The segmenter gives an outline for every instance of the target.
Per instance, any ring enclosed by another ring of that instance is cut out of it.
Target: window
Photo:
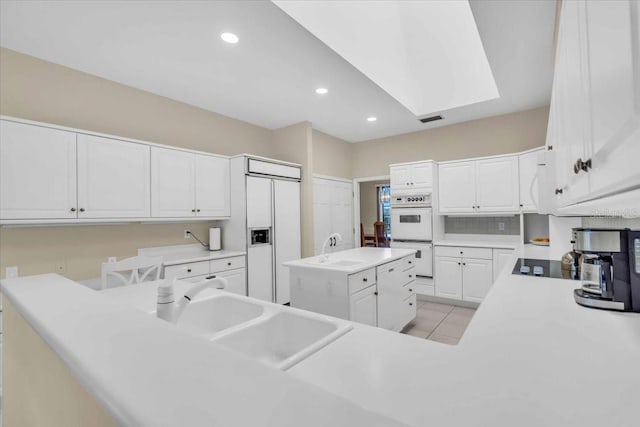
[[[391,237],[391,230],[390,207],[390,185],[381,185],[377,187],[378,221],[382,221],[385,223],[385,227],[387,234],[387,236]]]

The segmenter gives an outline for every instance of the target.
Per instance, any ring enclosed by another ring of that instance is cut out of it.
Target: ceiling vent
[[[427,117],[423,118],[420,118],[419,121],[423,123],[426,123],[434,121],[442,120],[444,118],[440,115],[436,115],[436,116]]]

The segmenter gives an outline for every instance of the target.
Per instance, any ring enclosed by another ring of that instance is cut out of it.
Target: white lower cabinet
[[[493,282],[492,271],[492,259],[468,259],[464,258],[462,264],[462,298],[464,301],[481,302],[488,292]]]
[[[377,287],[373,285],[350,296],[350,320],[373,326],[377,326]]]
[[[399,331],[416,316],[415,271],[415,256],[411,255],[406,257],[351,274],[338,270],[309,268],[290,266],[291,306],[391,330]]]
[[[493,282],[493,267],[494,263],[493,252],[492,248],[449,247],[436,246],[435,253],[435,296],[443,298],[476,302],[481,302],[488,292]]]
[[[225,291],[247,296],[246,275],[246,263],[245,256],[237,256],[227,258],[217,259],[209,261],[201,261],[181,264],[164,267],[164,279],[171,279],[175,278],[192,282],[197,282],[209,278],[218,277],[222,277],[226,279],[228,283]]]
[[[495,281],[505,268],[514,267],[510,264],[513,256],[514,250],[510,249],[493,249],[493,281]]]

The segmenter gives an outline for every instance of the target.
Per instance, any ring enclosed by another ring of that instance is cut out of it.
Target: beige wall
[[[381,181],[369,181],[360,183],[360,222],[362,223],[365,233],[370,234],[374,233],[373,223],[378,220],[377,187],[379,185],[389,184],[389,180],[385,180]]]
[[[275,155],[278,159],[298,163],[302,165],[303,169],[303,173],[301,185],[301,226],[302,256],[306,257],[314,255],[313,216],[313,193],[312,170],[314,147],[312,139],[312,130],[311,123],[307,122],[303,122],[273,131],[273,136]]]
[[[388,164],[431,159],[438,161],[451,160],[516,152],[545,145],[549,107],[543,107],[531,110],[455,124],[448,126],[354,144],[354,160],[353,173],[355,177],[375,176],[388,174]]]
[[[312,134],[313,142],[313,173],[335,177],[351,179],[353,176],[353,145],[343,140],[324,133],[314,129]]]
[[[64,363],[20,315],[8,300],[4,300],[4,325],[2,367],[3,385],[2,408],[2,422],[5,427],[37,426],[60,427],[114,427],[118,424],[80,383]]]

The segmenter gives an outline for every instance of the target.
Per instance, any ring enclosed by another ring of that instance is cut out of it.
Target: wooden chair
[[[380,221],[376,221],[374,224],[376,247],[389,247],[389,240],[386,233],[386,227],[384,222]]]
[[[375,247],[376,245],[375,236],[373,237],[369,235],[365,235],[363,227],[363,225],[361,222],[360,227],[361,243],[361,247],[370,246]]]
[[[102,263],[101,276],[101,289],[106,290],[109,276],[115,277],[124,285],[129,285],[151,280],[158,280],[162,266],[162,257],[151,257],[135,256],[119,261]]]

